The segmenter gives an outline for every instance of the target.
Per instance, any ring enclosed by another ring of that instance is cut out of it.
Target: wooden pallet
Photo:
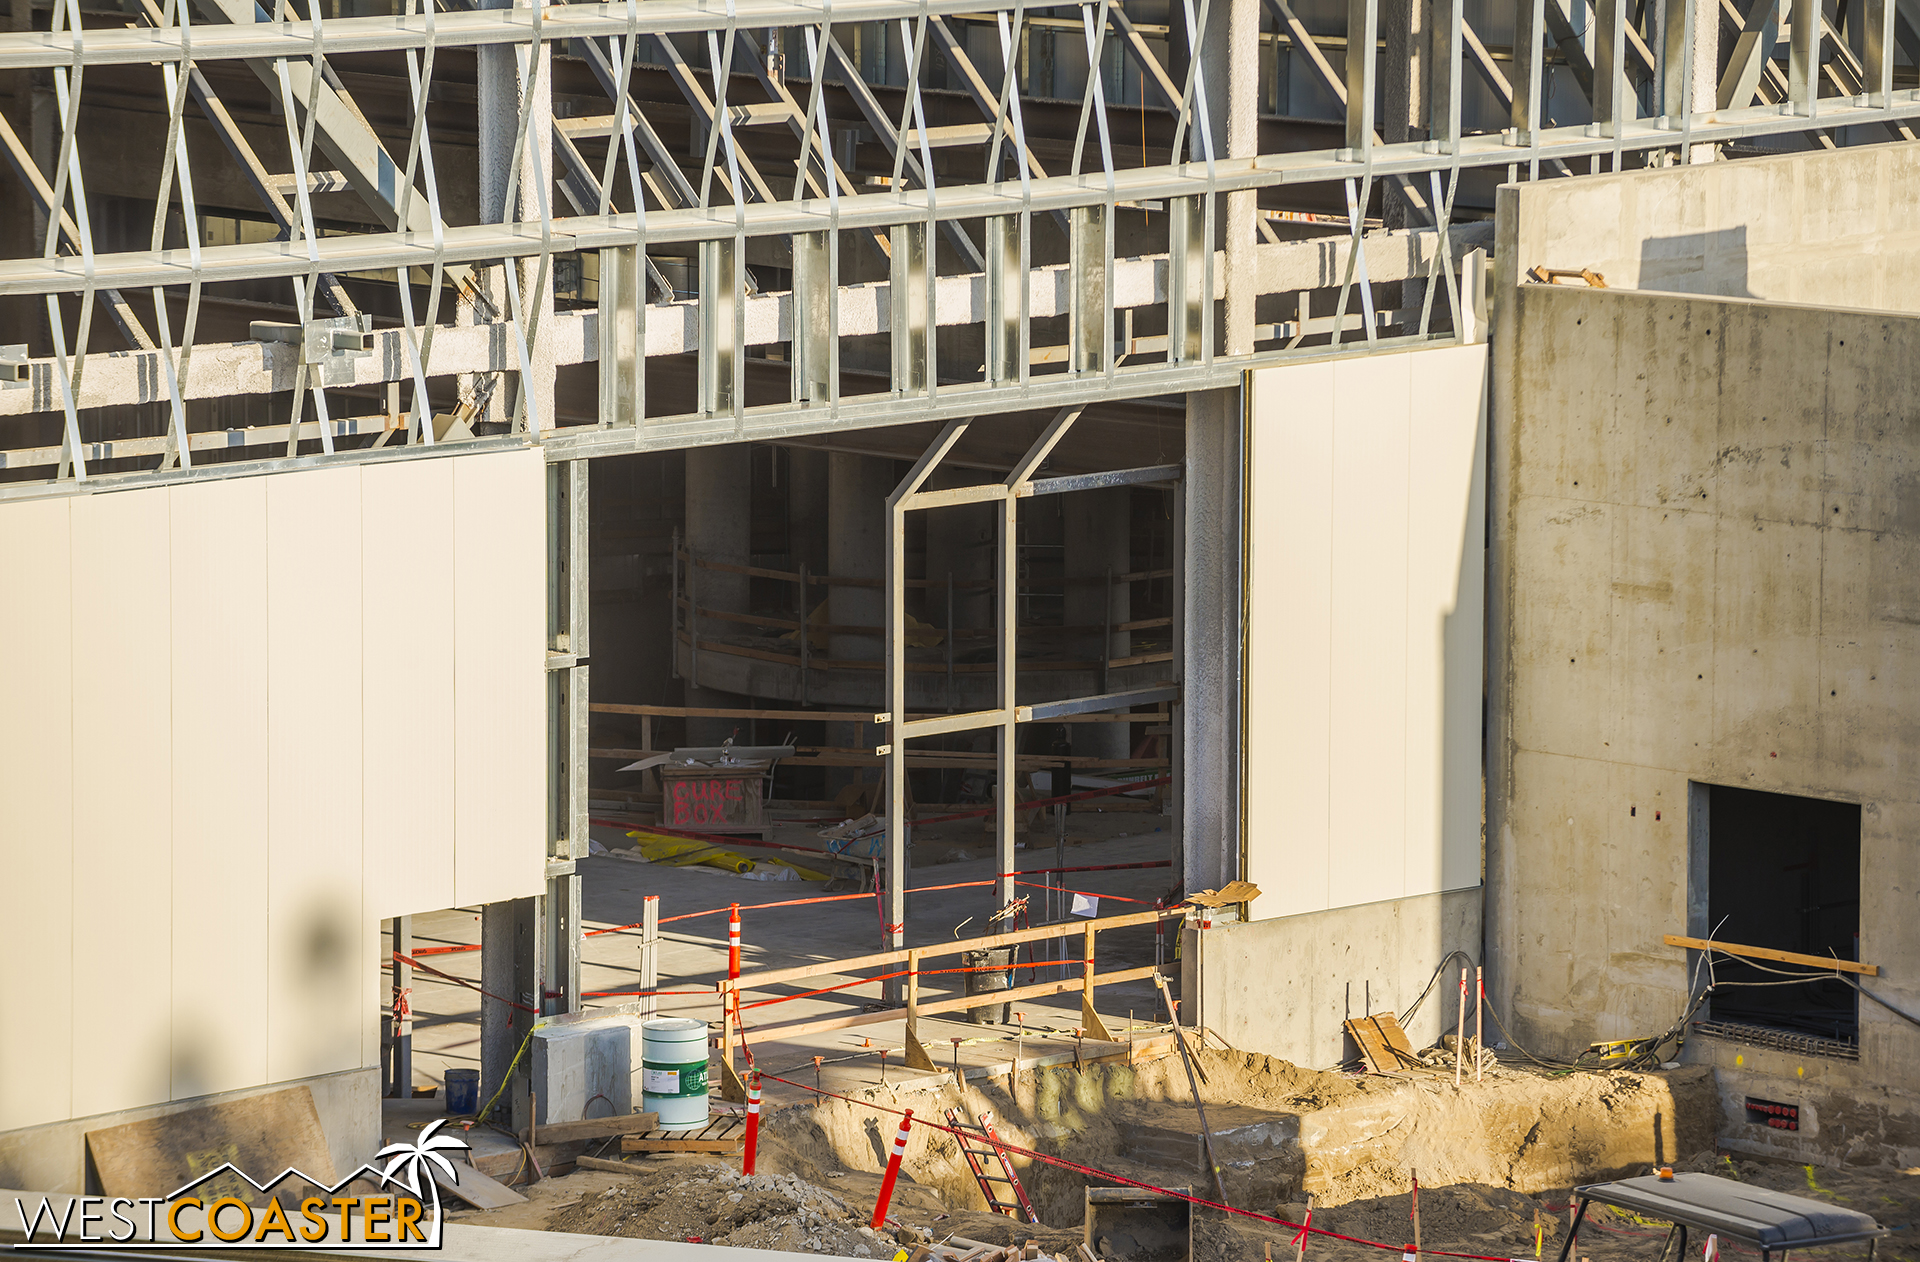
[[[744,1118],[736,1115],[726,1114],[712,1118],[706,1126],[692,1129],[662,1129],[621,1136],[620,1149],[623,1153],[652,1153],[671,1152],[733,1154],[741,1151],[745,1130]]]

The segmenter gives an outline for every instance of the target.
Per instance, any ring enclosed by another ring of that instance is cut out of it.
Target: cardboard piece
[[[1195,905],[1213,908],[1251,902],[1260,895],[1261,891],[1258,886],[1244,880],[1234,880],[1218,891],[1205,890],[1189,896],[1185,901]]]

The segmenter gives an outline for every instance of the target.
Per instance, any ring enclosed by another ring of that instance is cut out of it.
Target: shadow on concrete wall
[[[1641,244],[1638,289],[1739,298],[1761,297],[1749,290],[1749,257],[1746,224],[1715,231],[1646,238]]]

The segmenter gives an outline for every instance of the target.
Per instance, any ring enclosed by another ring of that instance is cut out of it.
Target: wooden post
[[[1484,995],[1484,971],[1482,966],[1476,966],[1475,1035],[1473,1046],[1476,1058],[1476,1072],[1475,1079],[1477,1083],[1483,1081],[1483,1061],[1482,1050]]]
[[[747,1097],[745,1083],[734,1066],[733,1049],[735,1038],[735,1028],[738,1018],[739,992],[727,983],[720,983],[720,990],[723,1003],[721,1075],[722,1100],[745,1104]]]
[[[659,912],[659,895],[648,895],[644,897],[640,952],[640,988],[646,992],[639,999],[639,1015],[645,1020],[655,1016],[658,1008],[656,996],[652,993],[658,986]]]
[[[1082,1026],[1088,1036],[1109,1043],[1116,1041],[1094,1008],[1095,943],[1096,930],[1092,922],[1084,926],[1083,972],[1082,989]]]
[[[916,950],[909,950],[906,964],[906,1035],[905,1058],[909,1067],[931,1071],[938,1069],[918,1037],[919,966],[920,953]]]
[[[1456,1027],[1456,1067],[1455,1082],[1456,1088],[1461,1084],[1461,1080],[1465,1042],[1465,1026],[1467,993],[1466,989],[1467,977],[1464,965],[1460,972],[1458,1016]]]

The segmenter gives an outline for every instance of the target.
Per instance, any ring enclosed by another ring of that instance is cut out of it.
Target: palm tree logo
[[[375,1154],[375,1161],[392,1158],[381,1175],[383,1181],[403,1186],[417,1198],[422,1197],[421,1185],[423,1173],[430,1191],[434,1214],[438,1218],[439,1200],[438,1189],[432,1179],[433,1168],[437,1166],[450,1181],[458,1183],[457,1167],[442,1154],[444,1150],[467,1150],[470,1146],[463,1140],[451,1135],[435,1134],[448,1120],[443,1118],[431,1122],[413,1143],[395,1143],[381,1149]]]

